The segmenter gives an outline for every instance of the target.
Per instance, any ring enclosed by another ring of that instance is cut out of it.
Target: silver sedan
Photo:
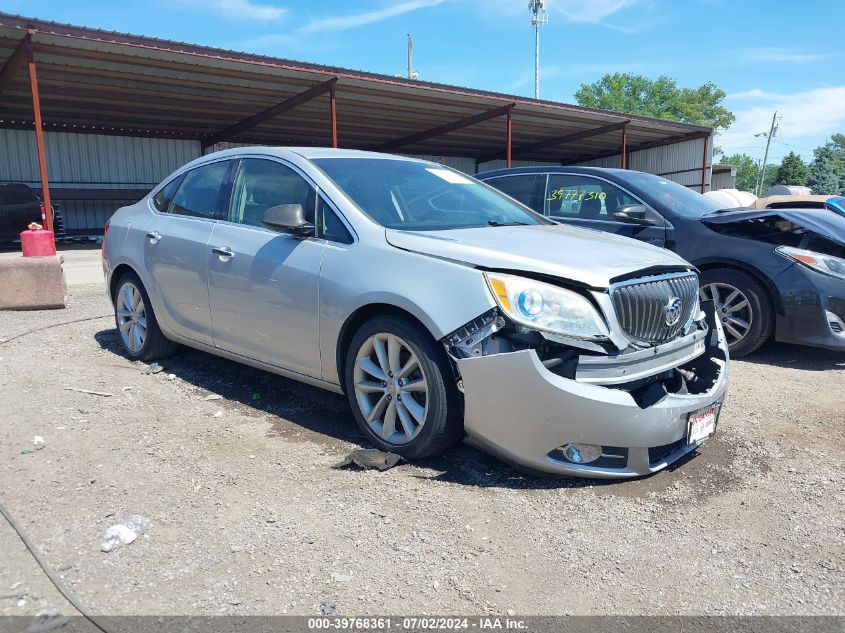
[[[490,187],[440,164],[402,157],[343,150],[257,147],[217,152],[181,167],[138,203],[118,210],[109,221],[103,249],[104,269],[123,346],[129,358],[149,361],[163,358],[183,344],[347,395],[357,422],[372,444],[413,459],[440,453],[462,439],[530,470],[600,477],[628,477],[652,473],[693,450],[714,433],[727,382],[728,362],[723,333],[708,304],[699,304],[697,275],[689,264],[671,252],[626,238],[558,225]]]

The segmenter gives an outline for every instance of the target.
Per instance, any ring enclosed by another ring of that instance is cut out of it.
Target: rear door
[[[318,327],[318,283],[323,244],[313,236],[303,239],[265,227],[261,223],[265,211],[270,207],[283,204],[301,204],[310,223],[314,224],[317,190],[298,170],[278,160],[266,158],[243,158],[235,173],[230,207],[226,221],[218,223],[206,251],[211,312],[214,325],[214,343],[222,349],[314,377],[320,377],[320,361]]]
[[[577,174],[561,174],[549,173],[547,181],[543,213],[556,221],[622,235],[660,246],[665,246],[666,227],[622,222],[615,219],[613,213],[620,207],[627,204],[645,204],[632,195],[609,181],[587,175]]]
[[[227,207],[230,188],[229,178],[233,160],[221,160],[194,168],[171,181],[158,191],[151,201],[155,212],[143,229],[145,268],[152,282],[147,289],[155,303],[157,316],[176,334],[209,345],[213,344],[207,273],[208,244],[215,224]]]

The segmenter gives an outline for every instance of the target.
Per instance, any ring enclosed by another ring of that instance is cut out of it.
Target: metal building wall
[[[477,164],[479,165],[476,173],[498,169],[506,168],[507,166],[506,160],[502,159],[500,159]],[[538,161],[516,160],[512,160],[512,167],[522,167],[545,166],[551,165],[558,166],[562,163],[558,162],[552,161]]]
[[[700,190],[702,175],[702,164],[705,140],[708,144],[706,162],[707,167],[706,182],[706,190],[710,189],[710,183],[712,164],[712,139],[695,139],[674,144],[630,153],[628,167],[630,169],[656,174],[684,185],[696,190]],[[621,157],[617,155],[600,159],[577,163],[578,165],[611,168],[621,168]]]
[[[141,189],[152,188],[176,168],[200,155],[200,142],[177,139],[163,139],[56,132],[46,132],[45,139],[48,172],[51,187],[91,189]],[[0,183],[17,182],[40,188],[34,132],[27,130],[0,129]],[[100,232],[105,222],[116,209],[135,200],[84,201],[63,201],[59,197],[55,200],[62,210],[66,229],[75,232]]]

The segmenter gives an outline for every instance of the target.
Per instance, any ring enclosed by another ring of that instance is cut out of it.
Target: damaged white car
[[[438,454],[461,439],[530,470],[595,477],[633,477],[656,472],[693,450],[714,433],[727,386],[729,354],[711,302],[699,303],[697,272],[672,252],[625,238],[558,225],[486,185],[439,164],[395,156],[332,149],[254,147],[214,153],[182,167],[138,203],[119,210],[110,220],[104,244],[104,267],[123,346],[130,357],[149,361],[161,358],[183,344],[346,394],[358,424],[373,444],[412,459]]]

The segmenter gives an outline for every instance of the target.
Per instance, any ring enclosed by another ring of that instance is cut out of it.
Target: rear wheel
[[[767,291],[761,283],[746,273],[731,269],[722,268],[704,271],[700,278],[699,296],[701,300],[711,300],[715,303],[716,315],[720,320],[733,357],[740,357],[755,351],[769,339],[774,329],[774,311]]]
[[[133,273],[125,273],[118,281],[113,299],[116,323],[124,351],[133,360],[152,361],[170,356],[178,346],[165,337],[159,327],[148,296],[140,279]]]
[[[422,458],[441,453],[459,440],[462,434],[462,426],[459,397],[445,353],[423,329],[409,320],[391,315],[373,318],[362,326],[353,338],[346,356],[345,371],[346,392],[357,423],[371,442],[380,448],[410,458]]]

